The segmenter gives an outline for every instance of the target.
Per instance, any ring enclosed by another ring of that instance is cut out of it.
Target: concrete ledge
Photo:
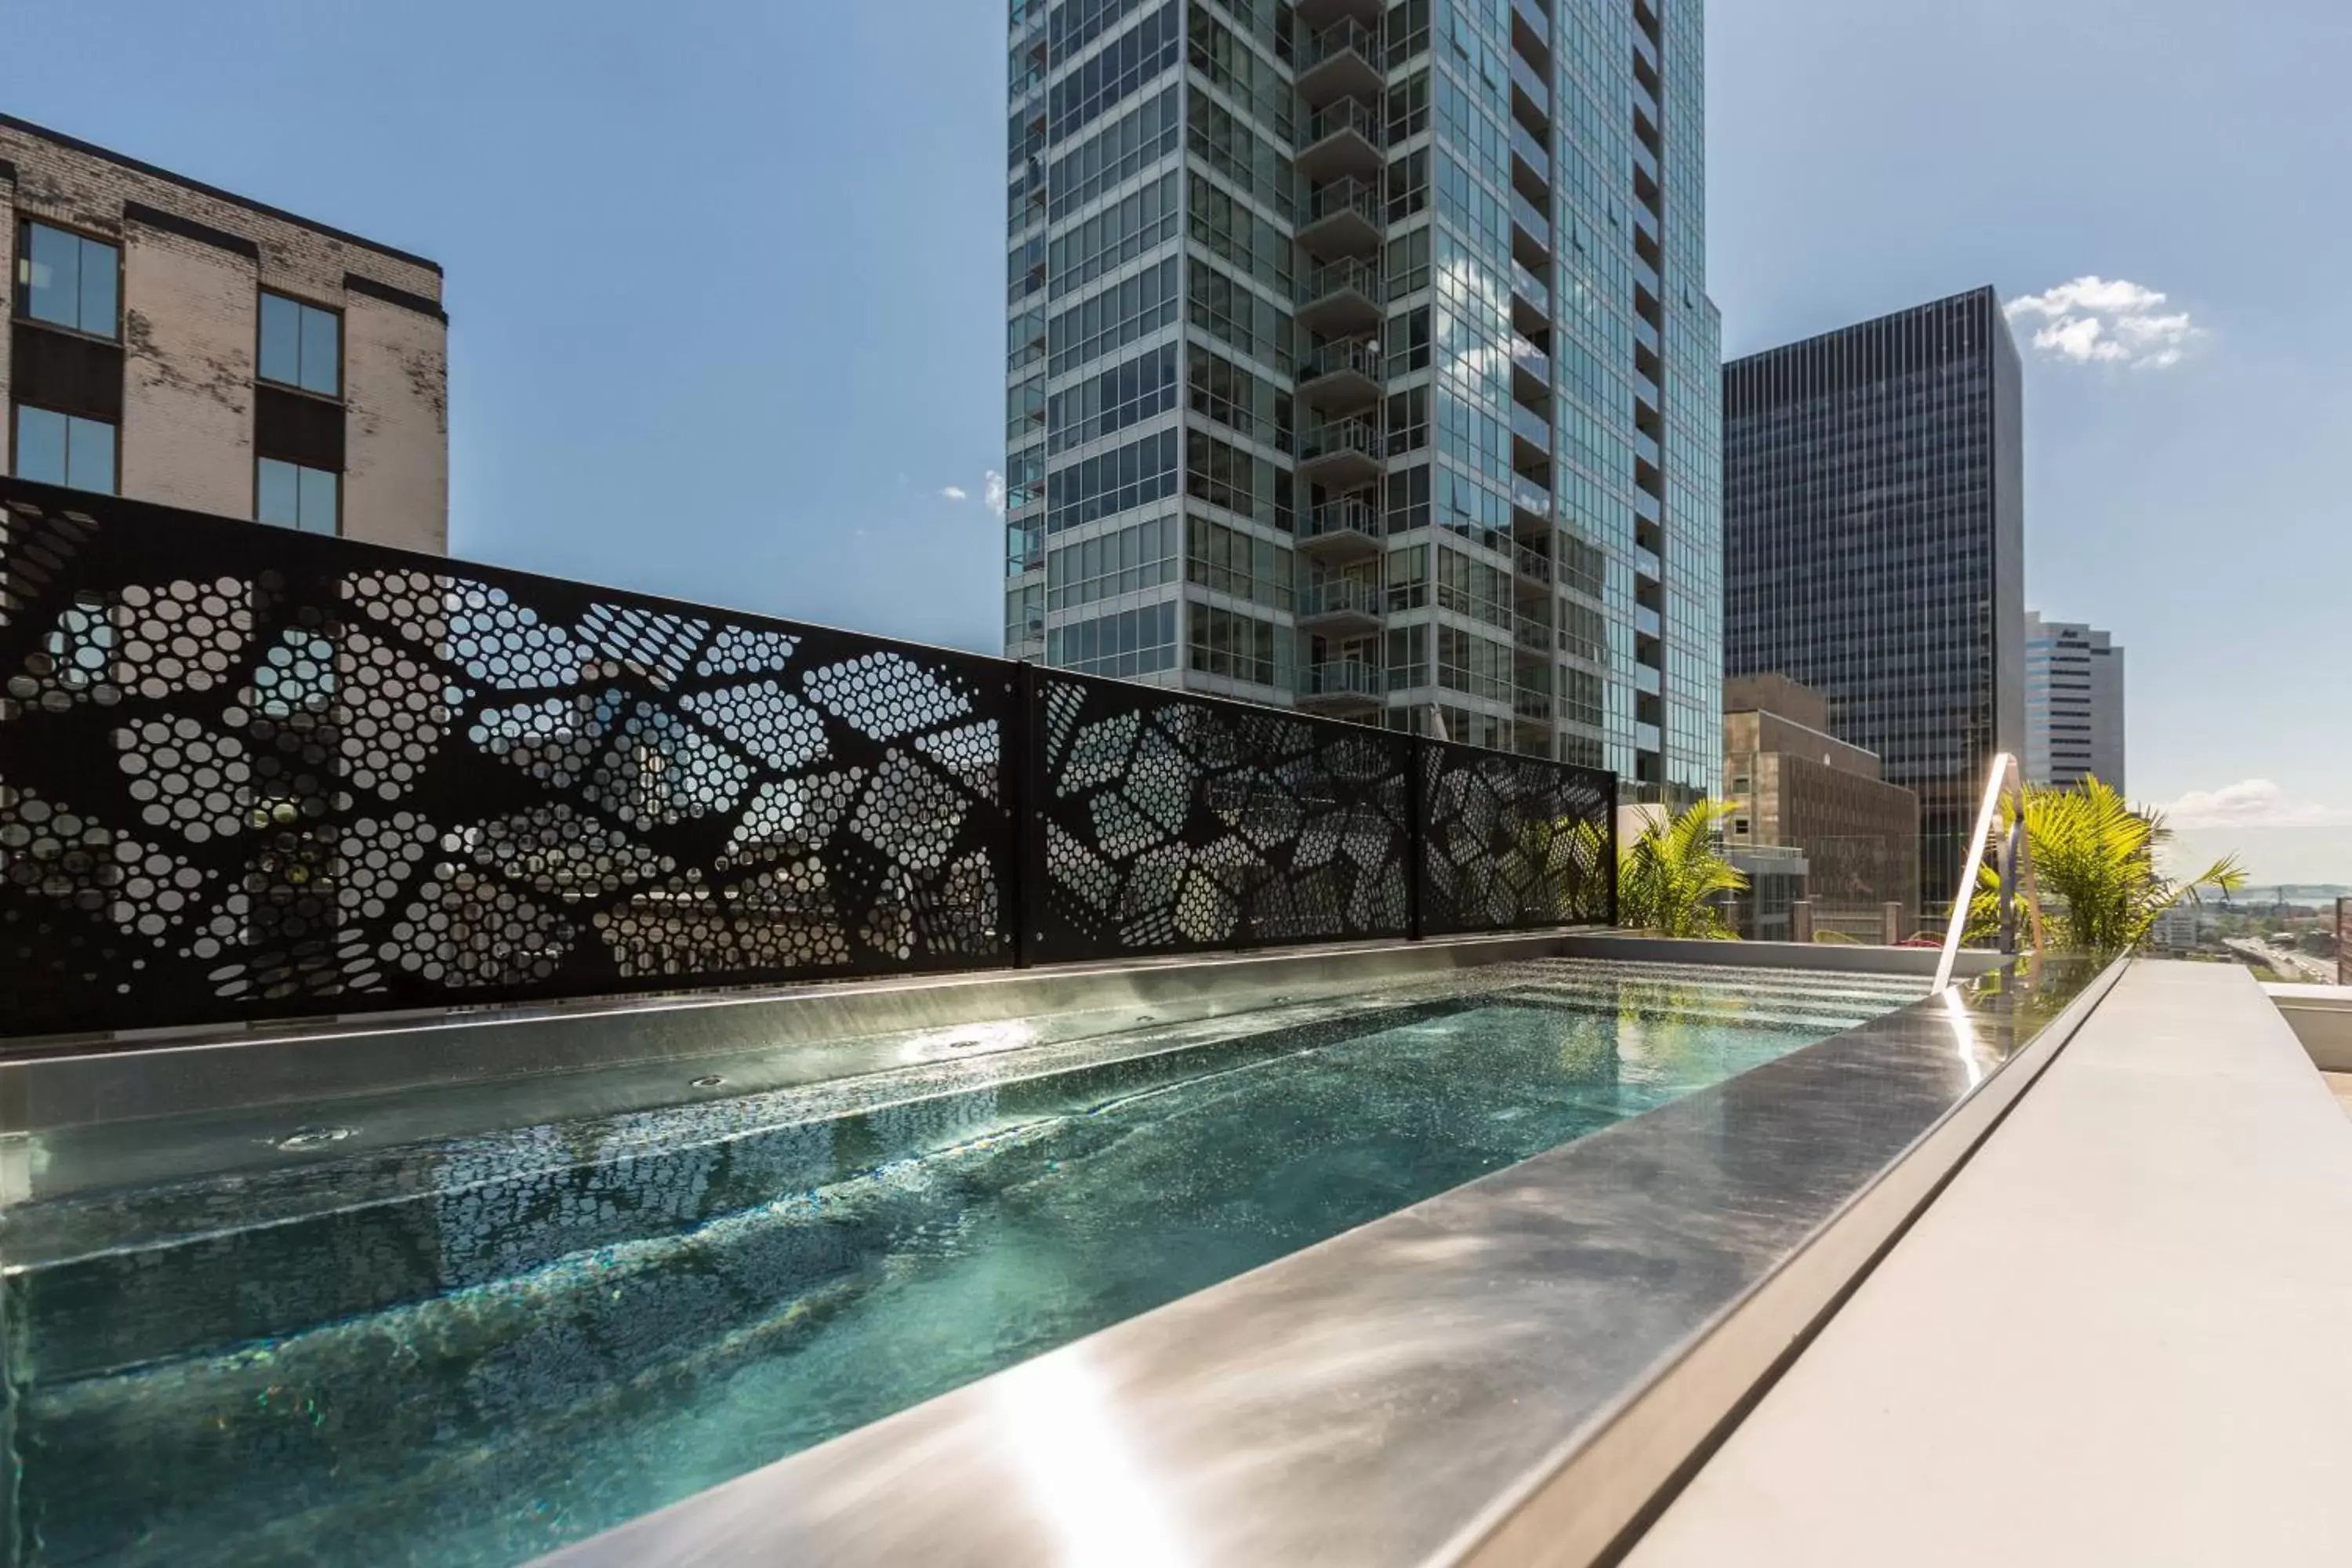
[[[2305,984],[2273,984],[2263,987],[2317,1068],[2325,1073],[2352,1073],[2352,988]]]
[[[2255,1563],[2336,1568],[2352,1550],[2352,1362],[2342,1347],[2352,1311],[2352,1131],[2262,988],[2234,965],[2137,963],[2042,1079],[1625,1559],[1631,1568],[1862,1568]]]

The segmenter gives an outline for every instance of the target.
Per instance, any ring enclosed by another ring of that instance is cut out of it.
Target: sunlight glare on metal
[[[1985,1075],[1972,1018],[1969,1013],[1958,986],[1948,986],[1940,994],[1953,1028],[1958,1045],[1957,1055],[1968,1075],[1969,1088],[1972,1090],[1983,1082]]]
[[[1078,1357],[1052,1355],[999,1381],[995,1401],[1012,1456],[1041,1513],[1060,1537],[1059,1568],[1189,1568],[1191,1558],[1179,1545],[1171,1524],[1100,1382]]]

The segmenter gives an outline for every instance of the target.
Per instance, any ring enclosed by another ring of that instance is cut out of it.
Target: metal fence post
[[[1608,885],[1607,924],[1612,931],[1621,924],[1620,887],[1622,861],[1619,841],[1619,801],[1620,779],[1612,769],[1604,773],[1608,781],[1604,845],[1604,872]]]
[[[1010,715],[1002,745],[1007,784],[1005,795],[1010,887],[1007,899],[1013,968],[1030,968],[1036,963],[1044,933],[1041,919],[1045,877],[1043,816],[1045,725],[1042,713],[1043,688],[1035,664],[1023,659],[1012,668]]]
[[[1424,868],[1428,848],[1428,826],[1426,819],[1425,759],[1423,737],[1416,731],[1404,731],[1406,760],[1406,837],[1407,939],[1413,942],[1423,941]]]

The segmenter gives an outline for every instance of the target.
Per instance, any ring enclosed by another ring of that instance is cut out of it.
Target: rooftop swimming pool
[[[335,1127],[318,1128],[205,1178],[39,1201],[10,1211],[1,1235],[20,1563],[515,1564],[1774,1060],[1920,998],[1920,979],[1549,960],[1491,966],[1360,995],[1169,1024],[1145,1015],[1079,1037],[762,1093],[335,1155]]]

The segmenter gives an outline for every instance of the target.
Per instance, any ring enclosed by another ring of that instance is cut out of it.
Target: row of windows
[[[1188,580],[1209,589],[1283,610],[1290,609],[1293,600],[1293,554],[1289,549],[1195,515],[1187,520],[1186,574]]]
[[[1198,431],[1187,432],[1186,481],[1191,496],[1286,533],[1293,531],[1293,478],[1290,471]]]
[[[1188,395],[1190,406],[1200,415],[1284,454],[1293,450],[1293,397],[1252,372],[1195,344],[1189,350]]]
[[[1050,450],[1056,454],[1100,438],[1175,409],[1177,402],[1177,346],[1171,343],[1146,351],[1142,355],[1110,368],[1050,398]]]
[[[1262,137],[1248,122],[1235,116],[1206,94],[1196,92],[1191,97],[1189,142],[1193,153],[1213,169],[1287,222],[1296,219],[1296,179],[1292,161]]]
[[[1141,440],[1052,472],[1047,479],[1048,532],[1057,532],[1163,499],[1176,493],[1179,448],[1178,433],[1172,430],[1144,437]]]
[[[1180,90],[1172,85],[1055,163],[1051,177],[1051,217],[1058,220],[1177,150]]]
[[[1179,185],[1173,171],[1053,238],[1050,248],[1051,288],[1057,292],[1079,287],[1172,239],[1178,231]]]
[[[1286,142],[1292,142],[1295,90],[1279,70],[1250,47],[1202,6],[1192,9],[1189,56],[1192,66]]]
[[[1171,514],[1051,550],[1048,566],[1048,607],[1056,610],[1075,607],[1104,598],[1139,591],[1176,581],[1180,519]]]
[[[121,336],[121,261],[120,247],[35,220],[20,225],[16,309],[20,318],[117,342]],[[333,398],[342,395],[341,314],[265,289],[258,293],[257,378]]]
[[[1176,319],[1179,262],[1171,258],[1057,313],[1051,322],[1049,374],[1058,375],[1172,324]]]
[[[1178,5],[1171,0],[1159,10],[1056,84],[1050,90],[1047,133],[1049,144],[1059,145],[1154,78],[1176,66],[1179,56]]]
[[[107,494],[119,491],[117,428],[110,422],[20,404],[13,411],[13,472],[19,479]],[[264,457],[256,464],[255,518],[260,522],[331,535],[340,531],[340,475]]]
[[[1195,244],[1232,263],[1238,271],[1252,278],[1281,296],[1291,294],[1294,284],[1297,247],[1282,230],[1201,174],[1195,174],[1189,180],[1192,205],[1189,233]]]
[[[1267,687],[1288,686],[1294,661],[1292,635],[1270,622],[1218,606],[1195,604],[1190,615],[1190,666],[1198,672]]]
[[[1283,375],[1294,374],[1297,329],[1291,315],[1213,267],[1196,264],[1191,270],[1190,314],[1193,324]]]
[[[1083,673],[1122,678],[1130,678],[1174,668],[1176,602],[1168,601],[1052,629],[1047,633],[1047,663]]]

